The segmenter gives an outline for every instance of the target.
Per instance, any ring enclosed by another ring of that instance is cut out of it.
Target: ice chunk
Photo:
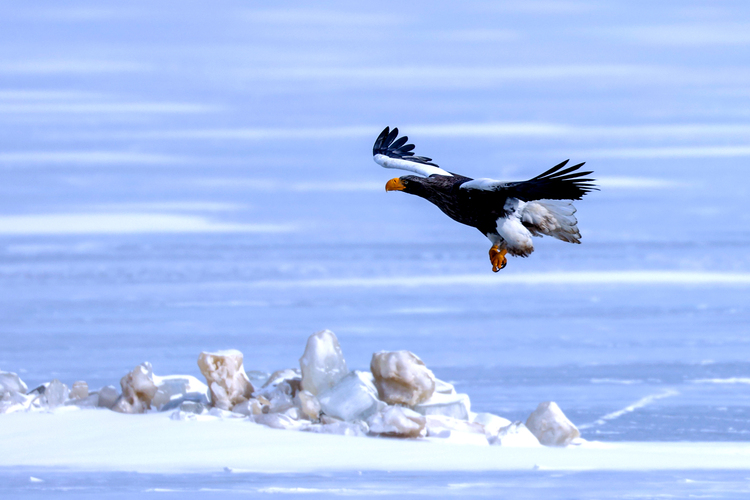
[[[418,437],[426,425],[426,417],[411,410],[400,406],[388,406],[366,419],[371,433],[388,435],[398,437]]]
[[[287,410],[295,407],[294,401],[291,395],[292,390],[287,382],[284,382],[277,387],[277,391],[273,393],[269,400],[268,410],[272,413],[282,413]]]
[[[282,369],[274,372],[268,377],[259,392],[263,392],[263,389],[272,388],[283,382],[288,382],[296,379],[301,381],[301,371],[298,369]]]
[[[26,395],[19,392],[10,391],[0,395],[0,414],[9,413],[14,413],[20,411],[25,411],[29,409],[36,396],[32,395]]]
[[[432,396],[435,389],[435,378],[433,374],[416,355],[408,351],[400,351],[390,352],[382,351],[372,355],[371,368],[380,399],[389,404],[400,404],[411,406],[424,402]]]
[[[318,398],[322,411],[327,415],[339,418],[345,421],[364,420],[377,411],[381,404],[377,397],[377,391],[373,382],[372,374],[368,372],[352,371],[336,385],[320,394]]]
[[[16,393],[25,394],[29,388],[27,386],[16,373],[10,372],[0,371],[0,398],[7,393]]]
[[[179,406],[170,416],[170,419],[175,420],[197,420],[199,415],[206,414],[208,410],[204,404],[193,401],[184,401]]]
[[[348,374],[346,362],[336,335],[331,330],[322,330],[311,335],[308,339],[305,350],[299,361],[302,375],[302,389],[316,395],[332,387]]]
[[[46,387],[44,394],[49,408],[54,408],[63,404],[69,398],[69,390],[67,386],[55,378]]]
[[[469,419],[470,407],[470,401],[468,395],[464,394],[450,394],[434,393],[428,400],[413,407],[414,411],[424,415],[440,415],[465,420]]]
[[[490,444],[511,447],[542,447],[538,440],[524,424],[520,421],[512,424],[501,429],[496,437],[492,439]]]
[[[157,391],[157,387],[153,379],[153,371],[150,363],[147,362],[135,367],[133,371],[122,378],[120,382],[123,393],[111,409],[121,413],[143,413],[150,408],[151,401]]]
[[[180,421],[193,421],[198,419],[198,415],[189,411],[183,411],[178,409],[170,414],[170,419]]]
[[[258,415],[264,412],[263,411],[264,406],[258,399],[252,398],[244,402],[238,404],[233,407],[232,411],[234,412],[243,414],[248,416],[253,415]]]
[[[286,415],[295,420],[300,420],[301,416],[302,415],[300,410],[296,407],[292,407],[287,409],[282,414]]]
[[[199,415],[205,413],[207,409],[206,405],[202,403],[193,401],[184,401],[179,405],[178,410],[183,412],[197,414]]]
[[[321,414],[320,417],[320,423],[325,425],[330,424],[338,423],[344,421],[339,418],[323,414]]]
[[[320,402],[315,395],[303,389],[302,391],[298,392],[294,399],[295,404],[301,411],[304,416],[314,421],[319,419],[321,408]]]
[[[98,402],[96,406],[110,409],[114,406],[117,401],[119,397],[119,393],[115,387],[111,385],[103,387],[98,391]]]
[[[559,407],[555,402],[544,402],[539,404],[537,408],[528,418],[526,422],[526,426],[538,439],[541,444],[548,446],[565,446],[569,444],[574,440],[580,437],[580,432],[572,422],[567,418]]]
[[[254,389],[244,370],[243,363],[243,355],[238,349],[214,352],[202,352],[199,357],[198,362],[199,367],[207,382],[209,388],[212,405],[222,409],[229,410],[235,405],[250,399]]]
[[[208,404],[208,387],[195,377],[187,375],[175,375],[160,377],[154,376],[154,381],[157,386],[157,391],[152,400],[152,405],[156,407],[159,411],[166,411],[177,407],[184,401],[192,401],[204,404]]]
[[[456,433],[454,432],[481,434],[484,438],[485,432],[481,424],[469,422],[465,420],[452,418],[447,416],[439,415],[426,415],[426,429],[428,437],[450,437],[451,433]]]
[[[84,381],[77,381],[72,384],[69,396],[72,399],[82,400],[89,396],[88,384]]]
[[[490,413],[476,413],[471,419],[472,422],[482,425],[484,429],[485,434],[489,437],[497,436],[501,428],[509,426],[512,422],[509,420]]]
[[[219,418],[224,419],[242,419],[246,418],[246,415],[227,410],[225,410],[215,407],[213,407],[208,410],[207,414],[210,416]]]
[[[285,414],[273,413],[255,415],[250,418],[256,423],[277,429],[294,430],[299,430],[309,425],[309,421],[300,420],[296,420]]]
[[[447,382],[443,381],[439,379],[435,379],[435,393],[446,394],[456,394],[455,387],[451,384]]]
[[[294,401],[295,389],[299,390],[299,378],[277,378],[277,384],[268,385],[253,394],[263,405],[267,406],[263,412],[282,413],[295,405]]]
[[[344,422],[340,421],[327,424],[314,424],[302,429],[303,431],[324,434],[329,434],[349,436],[366,436],[368,432],[369,428],[365,422],[359,420],[352,422]]]
[[[99,401],[99,397],[98,393],[94,392],[89,395],[83,398],[70,399],[64,404],[83,408],[97,408]]]
[[[260,387],[264,385],[269,378],[270,374],[267,372],[255,370],[245,371],[248,378],[254,387]]]

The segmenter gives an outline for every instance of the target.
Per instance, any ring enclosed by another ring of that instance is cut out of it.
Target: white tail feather
[[[577,227],[577,220],[574,216],[576,210],[571,201],[563,200],[539,200],[526,203],[521,214],[521,220],[531,233],[537,236],[548,235],[569,243],[580,243],[580,234]]]

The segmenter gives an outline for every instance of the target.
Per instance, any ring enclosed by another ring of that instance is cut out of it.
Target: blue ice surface
[[[237,348],[245,353],[247,369],[271,370],[296,366],[308,334],[325,327],[337,332],[350,367],[366,368],[374,351],[407,349],[417,353],[436,374],[470,395],[474,409],[522,420],[542,401],[556,400],[589,440],[747,441],[750,437],[750,289],[746,284],[618,282],[503,285],[503,278],[534,273],[676,272],[688,276],[704,273],[745,276],[750,272],[750,213],[747,209],[750,147],[750,73],[748,69],[747,2],[580,2],[329,2],[272,4],[132,1],[127,4],[47,1],[4,5],[0,30],[0,369],[18,372],[30,386],[58,378],[69,384],[83,378],[93,387],[115,383],[136,364],[149,360],[157,374],[198,373],[196,359],[202,350]],[[588,163],[603,187],[576,204],[583,245],[536,239],[536,252],[528,259],[513,258],[491,286],[466,283],[413,286],[386,283],[397,278],[490,275],[487,240],[474,229],[455,224],[422,199],[382,191],[386,181],[400,172],[383,170],[369,159],[372,142],[384,126],[397,126],[442,167],[469,176],[519,180],[532,177],[565,158]],[[194,230],[127,232],[123,220],[170,215]],[[102,215],[95,231],[80,226]]]
[[[90,498],[127,499],[145,495],[149,498],[170,499],[221,499],[242,494],[242,498],[318,498],[322,499],[346,497],[434,498],[439,497],[468,498],[503,498],[526,499],[548,498],[578,500],[603,500],[629,498],[651,498],[662,495],[671,498],[704,498],[745,499],[750,492],[746,471],[675,471],[621,472],[593,471],[569,472],[535,471],[491,472],[403,472],[371,471],[328,474],[265,474],[220,472],[187,474],[143,474],[128,472],[81,472],[73,474],[55,470],[18,468],[0,471],[0,493],[5,498],[44,499],[68,498]]]

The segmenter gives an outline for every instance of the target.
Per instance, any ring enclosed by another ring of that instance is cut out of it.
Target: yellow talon
[[[493,272],[497,272],[502,269],[507,265],[507,258],[505,257],[507,250],[505,249],[499,250],[497,244],[489,250],[489,257],[491,262],[493,266]]]

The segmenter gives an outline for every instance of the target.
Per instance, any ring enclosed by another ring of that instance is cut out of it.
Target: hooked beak
[[[386,183],[385,188],[386,191],[400,191],[405,189],[405,187],[401,181],[400,178],[393,178]]]

